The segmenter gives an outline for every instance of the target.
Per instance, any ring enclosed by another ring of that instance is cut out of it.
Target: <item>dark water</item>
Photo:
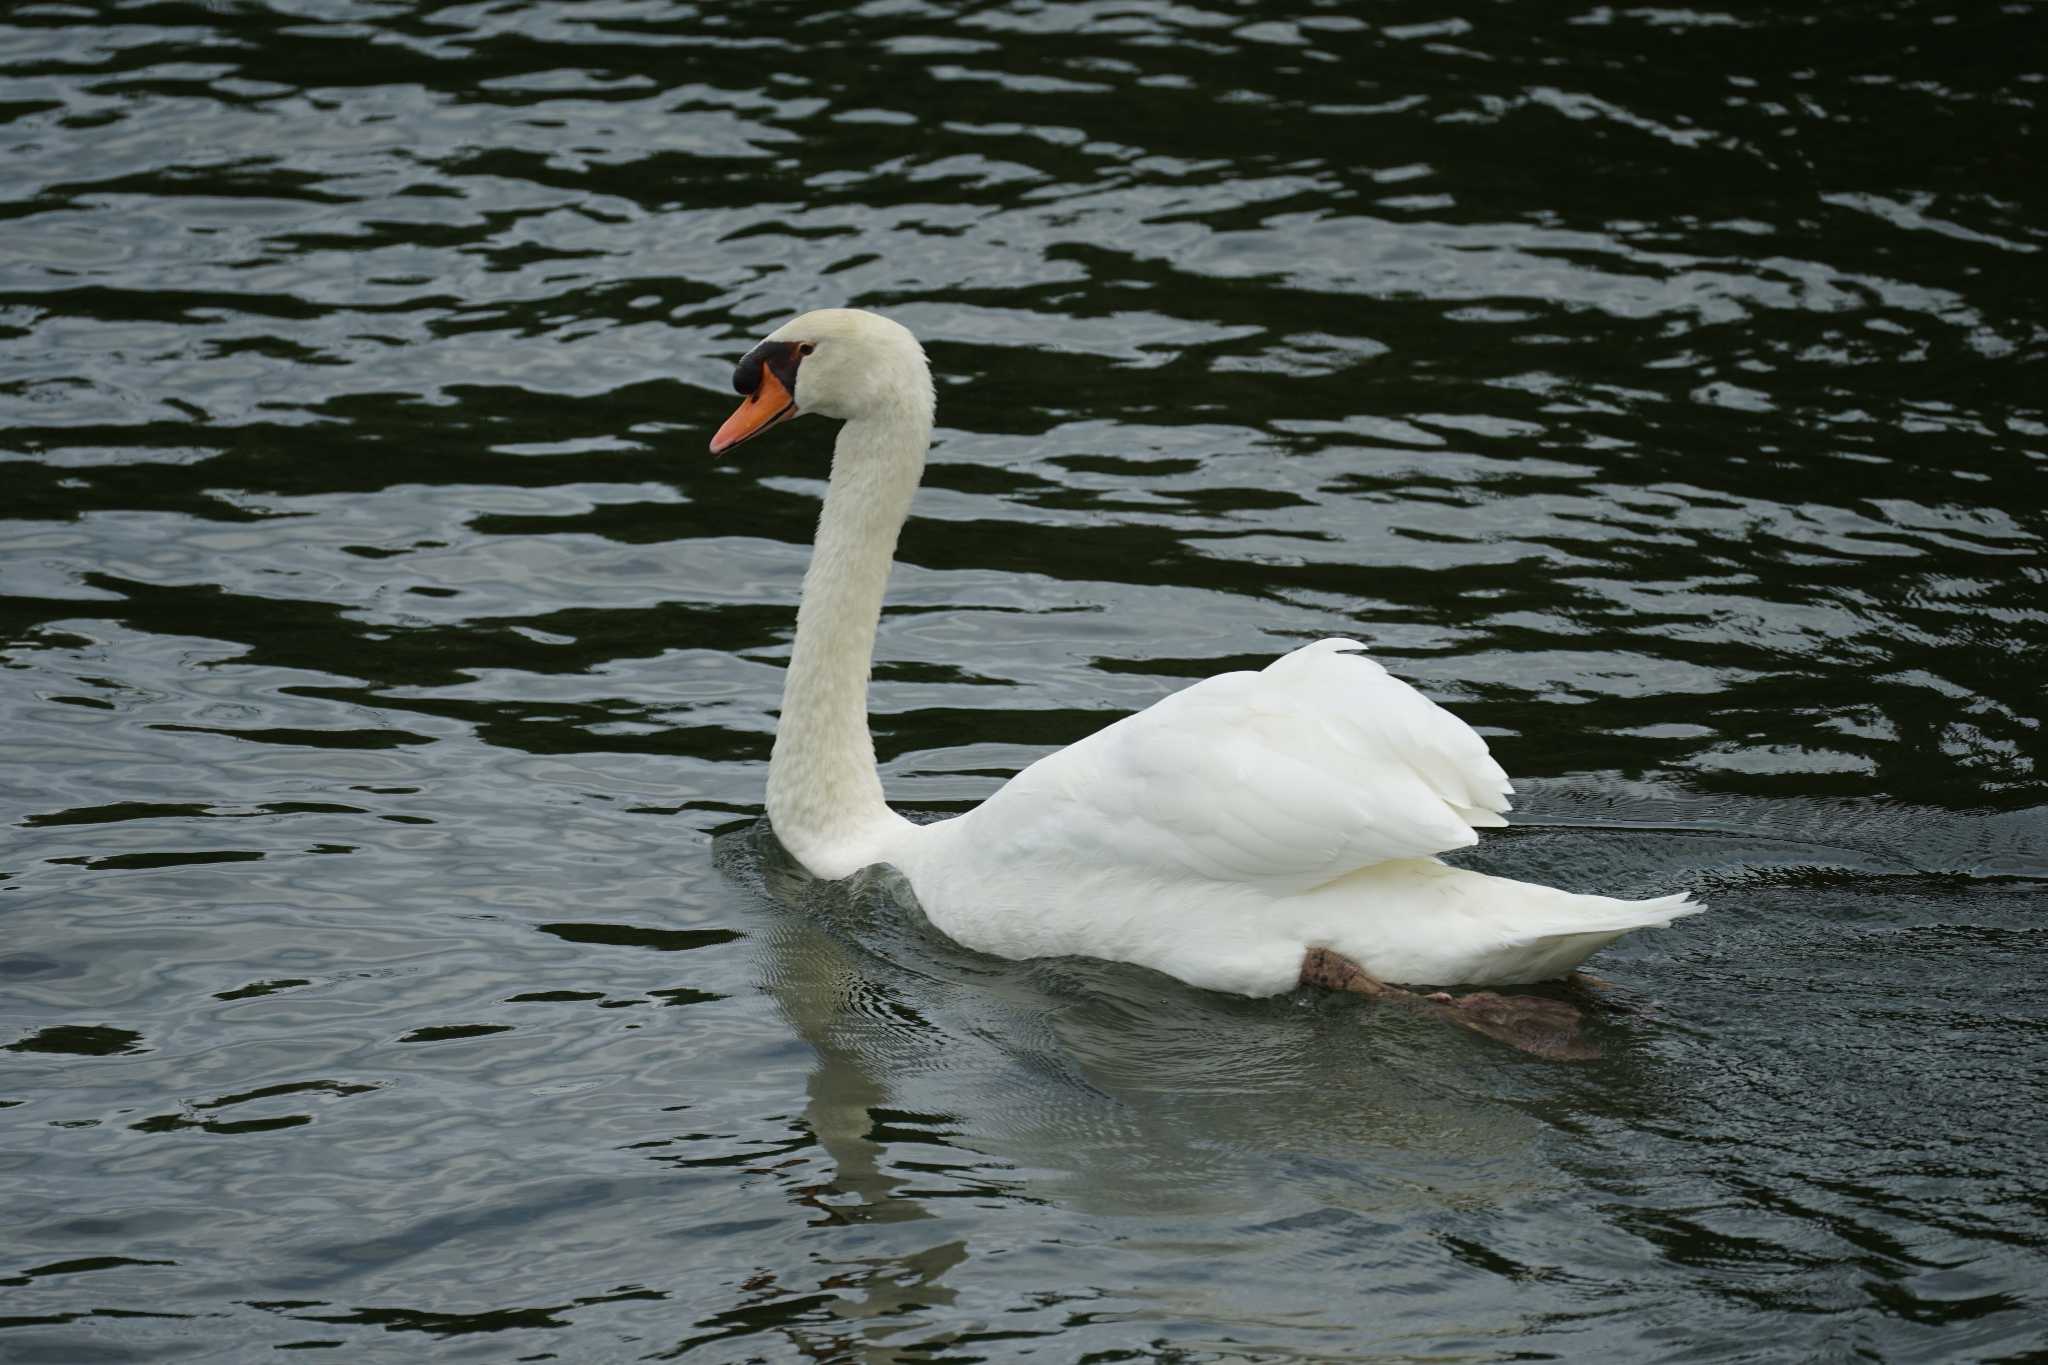
[[[353,1360],[2019,1360],[2048,1356],[2048,789],[2042,773],[2048,546],[2048,10],[2035,3],[1672,8],[1170,3],[363,3],[12,5],[0,33],[0,1129],[0,1359],[257,1361],[294,1346]],[[829,428],[805,424],[711,463],[732,359],[789,313],[843,301],[885,308],[923,334],[942,377],[940,434],[881,633],[875,720],[892,795],[910,808],[958,809],[1030,759],[1194,678],[1342,631],[1483,729],[1523,790],[1517,825],[1469,856],[1486,869],[1619,895],[1694,890],[1714,912],[1605,952],[1604,1061],[1566,1068],[1347,1000],[1235,1001],[1102,963],[995,963],[934,940],[874,880],[827,890],[790,873],[754,823]]]

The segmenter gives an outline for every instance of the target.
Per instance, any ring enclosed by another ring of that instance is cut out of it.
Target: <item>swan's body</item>
[[[866,694],[874,640],[894,547],[921,475],[935,408],[923,351],[905,328],[867,312],[825,309],[782,326],[742,361],[734,386],[749,398],[711,443],[717,453],[800,411],[844,418],[802,601],[769,775],[767,812],[780,841],[813,875],[834,880],[881,862],[903,872],[932,924],[964,945],[1008,958],[1074,954],[1142,964],[1201,987],[1259,996],[1294,989],[1313,950],[1330,950],[1382,982],[1508,984],[1559,978],[1616,936],[1698,910],[1682,894],[1637,903],[1560,891],[1445,866],[1432,855],[1477,842],[1477,828],[1503,825],[1511,786],[1478,734],[1340,639],[1307,644],[1260,671],[1213,676],[1029,766],[977,809],[937,824],[913,825],[885,805],[867,722]]]

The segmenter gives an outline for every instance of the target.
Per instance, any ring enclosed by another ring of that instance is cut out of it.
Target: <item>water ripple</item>
[[[584,1358],[1355,1358],[1783,1353],[2011,1359],[2039,1347],[2048,1002],[2035,978],[2048,850],[2041,752],[2044,313],[2035,0],[1951,15],[1938,6],[1388,10],[1083,1],[733,9],[668,0],[401,7],[347,4],[16,5],[0,24],[0,710],[12,763],[0,777],[0,1160],[14,1238],[0,1273],[0,1355],[251,1360],[287,1347],[403,1361],[478,1350]],[[872,711],[890,793],[913,810],[958,810],[1030,760],[1198,677],[1343,632],[1477,724],[1520,780],[1517,825],[1464,856],[1486,870],[1624,895],[1695,889],[1715,913],[1604,952],[1599,1066],[1555,1069],[1342,1000],[1230,1001],[1101,962],[994,963],[931,935],[884,876],[821,889],[792,869],[758,821],[765,762],[826,447],[809,423],[734,462],[704,457],[735,354],[797,309],[851,301],[888,309],[929,344],[942,423],[881,626]]]

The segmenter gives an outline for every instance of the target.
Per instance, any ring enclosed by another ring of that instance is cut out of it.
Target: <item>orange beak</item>
[[[740,443],[797,414],[796,403],[789,390],[770,368],[762,367],[760,385],[721,426],[710,442],[710,453],[721,454]]]

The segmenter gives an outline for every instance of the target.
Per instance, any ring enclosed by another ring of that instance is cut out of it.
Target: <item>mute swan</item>
[[[1413,994],[1388,983],[1520,984],[1563,977],[1594,951],[1631,929],[1665,925],[1700,908],[1683,895],[1631,902],[1531,885],[1446,866],[1431,855],[1477,842],[1477,828],[1504,826],[1511,786],[1479,735],[1365,656],[1353,640],[1327,638],[1294,650],[1259,671],[1224,673],[1191,686],[1027,767],[975,810],[934,824],[914,825],[885,804],[865,708],[872,652],[895,545],[923,471],[936,404],[924,350],[904,326],[864,310],[807,312],[777,329],[738,362],[733,383],[745,400],[709,443],[715,455],[804,412],[842,420],[801,603],[767,783],[767,814],[782,845],[815,876],[834,880],[883,862],[903,873],[931,923],[962,945],[1010,959],[1076,954],[1145,965],[1198,987],[1263,997],[1314,984],[1436,1010],[1467,1026],[1537,1050],[1576,1055],[1567,1039],[1577,1014],[1557,1000]]]

